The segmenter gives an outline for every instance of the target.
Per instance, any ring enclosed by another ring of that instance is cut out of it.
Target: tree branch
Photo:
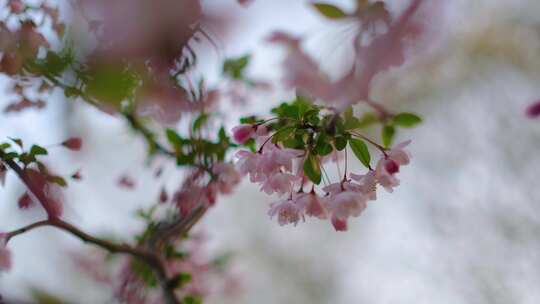
[[[174,288],[171,284],[162,261],[158,255],[153,252],[148,251],[125,244],[118,244],[105,240],[94,237],[82,231],[76,227],[60,219],[51,217],[47,220],[41,221],[8,233],[7,240],[31,230],[45,226],[50,226],[58,228],[67,232],[77,237],[86,243],[90,243],[96,245],[113,253],[121,253],[129,255],[140,260],[153,269],[159,281],[166,299],[166,303],[171,304],[178,304],[179,302],[175,295]],[[23,169],[17,163],[11,159],[6,159],[4,153],[0,151],[0,159],[12,169],[16,173],[26,186],[30,190],[43,205],[46,198],[42,197],[41,192],[36,190],[31,182],[26,176]]]

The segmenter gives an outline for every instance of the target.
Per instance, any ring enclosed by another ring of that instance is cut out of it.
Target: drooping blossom
[[[540,99],[529,106],[526,111],[526,115],[530,118],[536,118],[540,116]]]
[[[236,156],[238,160],[236,164],[241,174],[249,174],[251,182],[265,183],[271,176],[285,172],[292,172],[292,168],[293,160],[299,156],[300,152],[296,150],[277,147],[277,146],[268,144],[260,152],[254,153],[247,151],[241,151],[237,152]]]
[[[252,138],[252,137],[255,133],[257,127],[252,125],[247,124],[244,124],[237,126],[232,129],[233,135],[234,140],[238,143],[243,144],[248,140]]]
[[[11,253],[7,247],[7,234],[3,233],[0,233],[0,272],[3,271],[9,271],[11,267]]]
[[[296,199],[296,204],[300,206],[304,210],[304,214],[311,217],[315,217],[321,219],[326,219],[328,211],[325,208],[323,199],[313,192],[308,193],[300,193]]]
[[[240,182],[241,178],[240,173],[235,169],[234,165],[226,163],[218,163],[213,166],[213,172],[217,177],[217,184],[220,192],[226,194],[231,193],[235,186]]]
[[[291,198],[276,202],[271,204],[270,209],[267,214],[272,218],[277,215],[278,222],[280,226],[288,224],[293,224],[296,226],[302,217],[301,210],[297,204]]]
[[[281,195],[292,192],[293,187],[294,183],[300,180],[298,176],[287,173],[278,172],[267,177],[267,179],[262,183],[261,190],[262,191],[269,195],[274,194],[272,193],[277,193]]]
[[[418,33],[418,29],[412,25],[412,18],[424,0],[413,0],[402,14],[392,23],[388,27],[386,33],[376,36],[368,46],[362,45],[362,30],[355,39],[356,55],[356,62],[340,79],[332,80],[321,71],[318,64],[306,53],[301,49],[301,39],[282,32],[276,32],[270,36],[269,41],[283,45],[287,48],[287,54],[283,62],[285,77],[284,82],[287,87],[299,89],[303,94],[311,96],[338,111],[342,111],[351,105],[363,100],[369,100],[371,84],[376,75],[392,67],[401,66],[405,60],[404,41]],[[364,22],[360,21],[360,28]]]
[[[347,221],[349,217],[358,217],[367,206],[368,197],[361,192],[361,188],[356,184],[348,182],[337,182],[339,183],[332,184],[323,188],[329,195],[325,197],[326,207],[331,215],[332,220],[331,221],[337,231],[343,231],[347,230]]]
[[[397,145],[392,149],[382,158],[378,162],[375,171],[375,175],[377,180],[379,184],[385,188],[389,192],[393,192],[393,188],[399,185],[399,180],[394,175],[399,172],[400,166],[409,164],[411,155],[404,149],[411,141],[407,141]]]
[[[359,175],[352,173],[350,175],[352,180],[355,180],[358,184],[360,188],[360,192],[361,192],[365,195],[371,200],[376,200],[377,196],[376,197],[376,192],[377,180],[375,171],[370,170],[369,172],[364,175]]]

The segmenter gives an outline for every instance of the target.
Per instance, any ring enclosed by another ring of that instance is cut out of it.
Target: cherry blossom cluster
[[[375,200],[378,184],[391,193],[399,183],[396,174],[400,171],[400,167],[409,164],[411,155],[404,149],[411,141],[403,142],[390,149],[377,144],[357,132],[358,120],[351,115],[327,114],[319,119],[319,108],[308,104],[303,101],[296,100],[292,105],[285,104],[273,111],[281,115],[274,124],[274,119],[250,124],[243,124],[233,129],[233,137],[239,144],[254,145],[252,151],[241,150],[236,153],[236,165],[240,173],[248,176],[251,182],[259,184],[262,191],[269,195],[276,194],[283,198],[271,204],[268,214],[272,217],[276,217],[280,225],[297,224],[307,216],[324,220],[328,218],[337,231],[346,231],[349,217],[358,217],[366,207],[368,201]],[[331,182],[324,167],[331,163],[344,161],[344,167],[347,171],[347,161],[338,156],[349,153],[346,149],[347,144],[353,153],[367,168],[368,172],[362,175],[346,172],[335,182]],[[371,157],[365,141],[371,144],[382,153],[374,169],[370,163]],[[280,112],[279,109],[287,109],[294,114],[287,117],[287,111]],[[302,108],[304,113],[299,115],[297,111]]]

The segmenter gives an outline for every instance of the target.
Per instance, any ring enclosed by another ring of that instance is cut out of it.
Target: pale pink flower
[[[327,186],[323,187],[323,191],[331,195],[334,195],[342,192],[345,191],[357,192],[362,193],[360,185],[353,183],[349,181],[342,181],[344,182],[339,182],[331,184]]]
[[[320,219],[327,219],[327,211],[323,201],[317,194],[313,193],[301,193],[295,200],[296,204],[303,209],[305,214],[312,217],[316,217]]]
[[[404,142],[397,145],[388,152],[387,155],[380,159],[376,166],[375,173],[376,178],[379,184],[380,184],[389,192],[393,192],[393,188],[399,186],[399,181],[394,175],[399,172],[400,166],[409,164],[411,156],[404,148],[411,142],[410,140]]]
[[[261,174],[258,170],[260,163],[262,157],[260,153],[253,153],[245,150],[241,150],[236,153],[237,160],[236,165],[239,172],[243,175],[250,174],[250,182],[255,182],[264,181],[265,175]]]
[[[0,233],[0,271],[9,271],[11,267],[11,253],[7,247],[6,248],[7,242],[7,234],[3,233]]]
[[[382,158],[384,159],[380,159],[375,170],[376,177],[379,184],[389,192],[393,192],[393,188],[399,186],[400,182],[394,175],[399,169],[399,167],[395,161]]]
[[[278,172],[268,177],[262,184],[261,191],[263,191],[269,195],[273,194],[274,192],[281,195],[283,194],[290,193],[295,182],[299,181],[299,177],[288,173]]]
[[[360,192],[361,192],[365,195],[371,200],[376,200],[376,192],[377,180],[375,171],[370,171],[364,175],[359,175],[352,173],[350,175],[353,180],[357,181],[360,188]]]
[[[264,171],[268,173],[278,170],[282,168],[290,172],[292,171],[293,160],[301,155],[303,151],[285,148],[281,148],[275,145],[271,145],[267,144],[264,148],[262,152],[263,157],[264,157],[262,166]]]
[[[256,129],[256,127],[252,125],[247,124],[244,124],[237,126],[232,129],[233,135],[234,140],[238,143],[243,144],[247,141],[252,138],[255,133]]]
[[[222,163],[218,163],[213,166],[213,171],[217,176],[217,184],[220,192],[227,194],[231,192],[235,186],[239,183],[241,178],[238,172],[232,164]]]
[[[270,209],[268,213],[271,218],[277,215],[279,225],[282,226],[288,224],[293,224],[296,226],[300,220],[302,216],[300,208],[290,199],[289,199],[278,202],[272,203]]]
[[[318,64],[306,53],[301,49],[301,39],[280,31],[272,33],[267,40],[270,42],[280,44],[286,47],[288,52],[283,62],[283,66],[285,70],[285,76],[284,81],[286,86],[290,88],[297,88],[304,93],[320,98],[329,96],[329,91],[332,91],[332,85],[328,77],[321,72]]]
[[[342,192],[328,196],[326,200],[328,209],[334,218],[335,217],[344,220],[350,217],[358,217],[361,213],[367,206],[367,197],[361,193],[357,192],[349,191],[344,191]]]

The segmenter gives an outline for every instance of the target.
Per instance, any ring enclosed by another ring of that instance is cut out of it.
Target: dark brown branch
[[[94,237],[84,232],[72,225],[60,219],[54,218],[48,218],[50,219],[38,222],[8,233],[7,241],[13,237],[34,229],[45,226],[50,226],[55,227],[70,233],[80,239],[84,242],[93,244],[107,250],[112,253],[118,253],[127,254],[142,261],[154,270],[162,288],[166,299],[166,303],[171,304],[175,304],[179,303],[174,291],[174,286],[169,284],[170,280],[167,275],[166,270],[159,256],[155,253],[138,248],[125,244],[118,244],[105,240]],[[6,164],[16,173],[26,186],[30,192],[32,192],[41,203],[45,203],[46,198],[44,198],[41,192],[36,190],[30,180],[26,176],[23,169],[14,161],[10,159],[6,159],[4,153],[0,151],[0,159]]]

